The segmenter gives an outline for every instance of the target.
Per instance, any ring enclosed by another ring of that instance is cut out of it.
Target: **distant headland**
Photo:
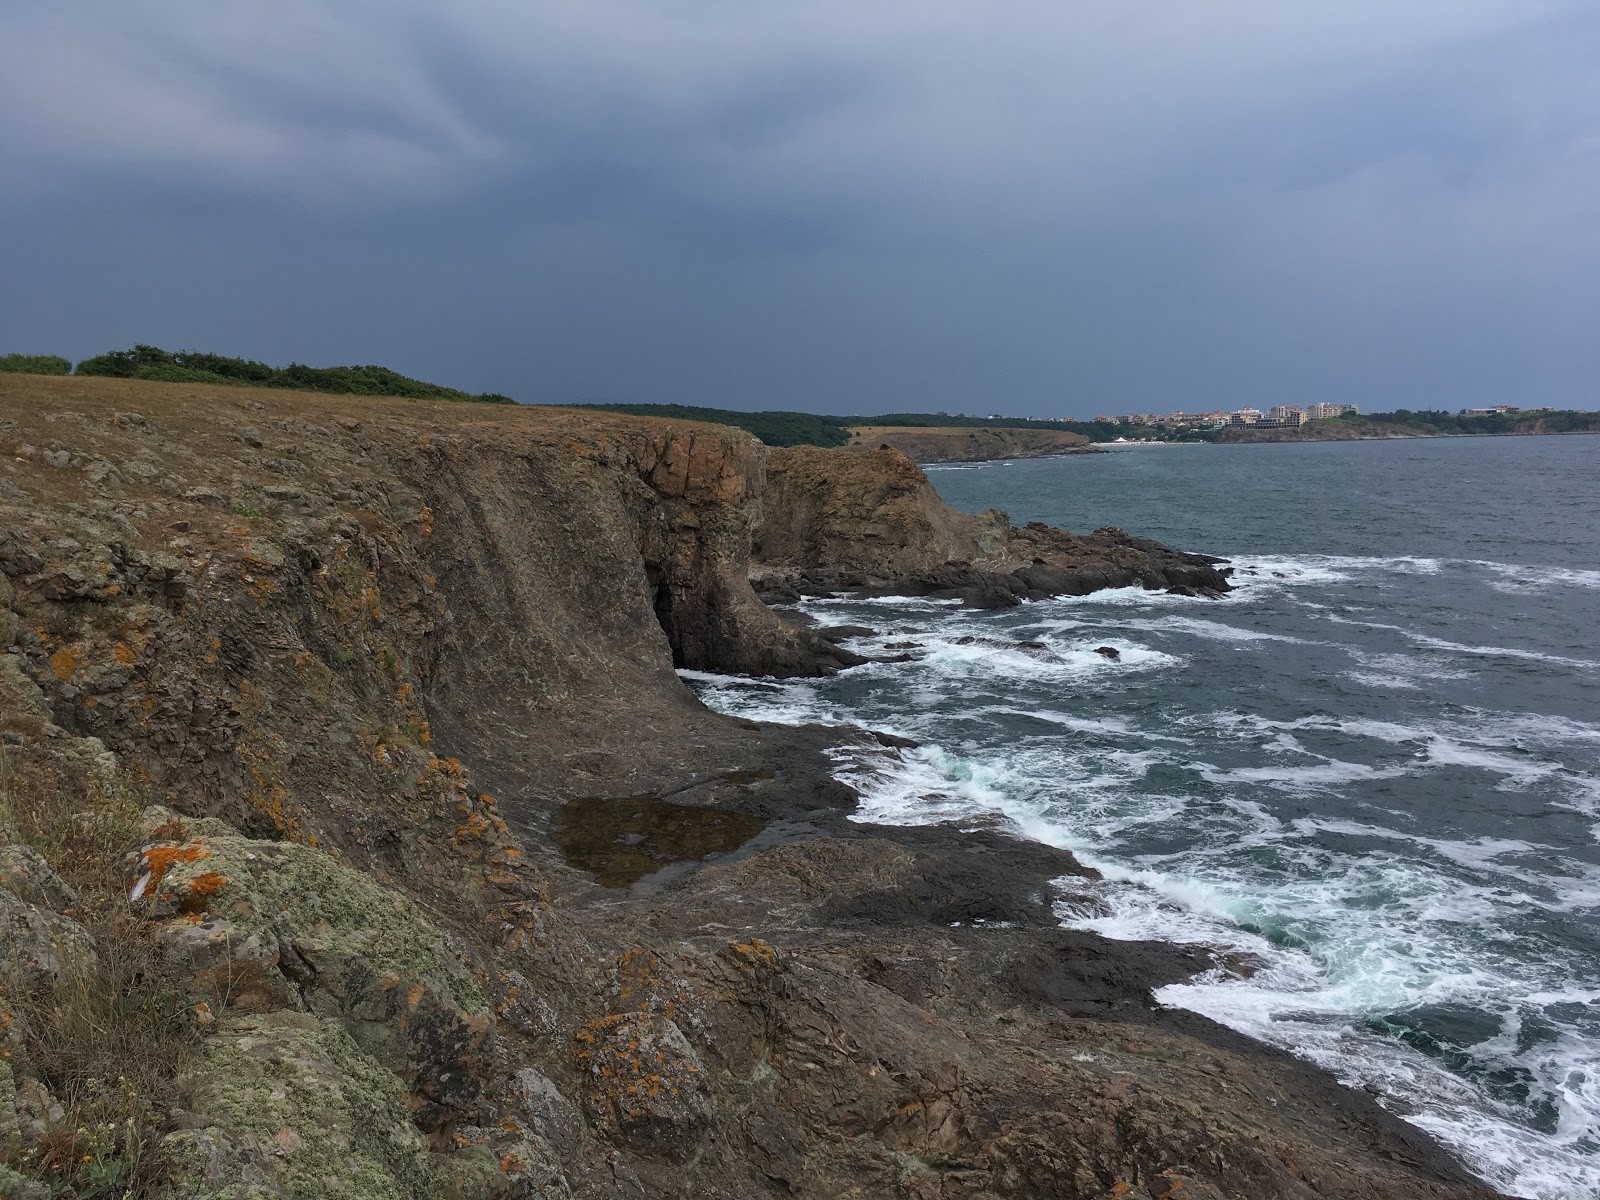
[[[676,404],[596,402],[562,406],[661,418],[702,421],[741,429],[776,447],[809,445],[867,450],[889,446],[922,463],[965,462],[1089,453],[1118,442],[1212,444],[1365,440],[1457,436],[1530,435],[1600,432],[1600,412],[1501,405],[1456,411],[1402,409],[1364,414],[1351,404],[1285,405],[1263,412],[1247,407],[1233,411],[1140,413],[1081,420],[912,412],[865,415],[832,415],[783,410],[753,412]],[[498,393],[474,393],[413,379],[380,366],[276,367],[246,359],[192,351],[172,352],[141,344],[77,362],[55,355],[0,354],[0,372],[46,375],[71,375],[398,397],[424,400],[516,404],[517,398]]]

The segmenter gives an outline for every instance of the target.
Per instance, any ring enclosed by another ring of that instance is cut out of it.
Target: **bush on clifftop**
[[[499,393],[474,394],[410,378],[376,365],[317,368],[295,363],[280,369],[255,361],[199,352],[168,352],[154,346],[139,345],[130,350],[109,352],[77,363],[75,374],[172,382],[191,382],[238,386],[270,387],[333,393],[510,404],[516,401]]]
[[[13,353],[0,356],[0,372],[22,373],[48,375],[66,375],[70,373],[72,364],[68,359],[53,355],[26,355]]]

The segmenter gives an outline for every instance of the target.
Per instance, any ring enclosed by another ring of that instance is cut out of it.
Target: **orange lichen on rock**
[[[82,648],[79,644],[59,648],[50,657],[50,665],[58,681],[68,682],[79,669]]]
[[[187,841],[188,827],[184,822],[177,820],[164,822],[151,830],[151,836],[154,840],[180,842]]]
[[[195,862],[209,856],[209,851],[198,845],[177,846],[168,845],[148,847],[142,854],[150,875],[150,888],[152,889],[161,882],[167,872],[174,864]]]
[[[738,957],[756,967],[774,968],[778,965],[779,957],[777,949],[769,943],[759,938],[753,938],[746,942],[730,944],[730,950]]]
[[[228,882],[226,877],[215,871],[207,871],[190,881],[184,894],[179,901],[179,909],[194,919],[209,910],[211,898],[226,887]]]
[[[208,871],[198,876],[190,882],[188,889],[189,896],[201,898],[208,897],[223,889],[227,884],[227,878],[215,871]]]

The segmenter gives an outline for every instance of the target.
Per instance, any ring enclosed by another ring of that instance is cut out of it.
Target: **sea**
[[[840,751],[837,773],[860,792],[858,820],[899,824],[1008,820],[1020,835],[1070,849],[1104,880],[1062,882],[1060,921],[1113,938],[1203,943],[1243,955],[1254,973],[1217,972],[1158,990],[1159,1003],[1195,1011],[1322,1066],[1433,1135],[1476,1175],[1511,1195],[1566,1200],[1600,1195],[1600,442],[1600,436],[1134,448],[1089,456],[928,468],[940,496],[964,512],[991,508],[1083,533],[1108,525],[1230,560],[1237,589],[1218,601],[1123,589],[987,612],[921,599],[814,598],[803,605],[819,621],[872,628],[850,648],[891,655],[890,643],[916,642],[911,661],[869,664],[823,680],[745,679],[685,672],[704,700],[717,710],[766,720],[860,724],[916,739],[915,751]]]

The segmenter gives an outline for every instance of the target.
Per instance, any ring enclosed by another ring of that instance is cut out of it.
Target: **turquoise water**
[[[1130,449],[1100,456],[929,469],[944,499],[968,512],[992,507],[1082,532],[1110,523],[1188,549],[1231,556],[1240,589],[1215,603],[1125,590],[983,614],[921,600],[808,601],[814,616],[876,630],[850,645],[868,653],[896,640],[921,643],[914,662],[869,665],[820,682],[693,677],[713,707],[771,719],[850,721],[899,731],[924,743],[918,751],[841,760],[839,771],[863,792],[862,818],[905,823],[1006,814],[1025,835],[1070,847],[1108,877],[1090,890],[1063,886],[1062,921],[1111,935],[1211,942],[1249,952],[1262,966],[1251,978],[1216,975],[1161,990],[1162,1002],[1192,1008],[1326,1066],[1435,1135],[1484,1178],[1515,1195],[1588,1198],[1600,1191],[1600,644],[1600,436]],[[1046,654],[957,640],[1044,641]],[[1114,663],[1093,652],[1104,644],[1122,652]]]

